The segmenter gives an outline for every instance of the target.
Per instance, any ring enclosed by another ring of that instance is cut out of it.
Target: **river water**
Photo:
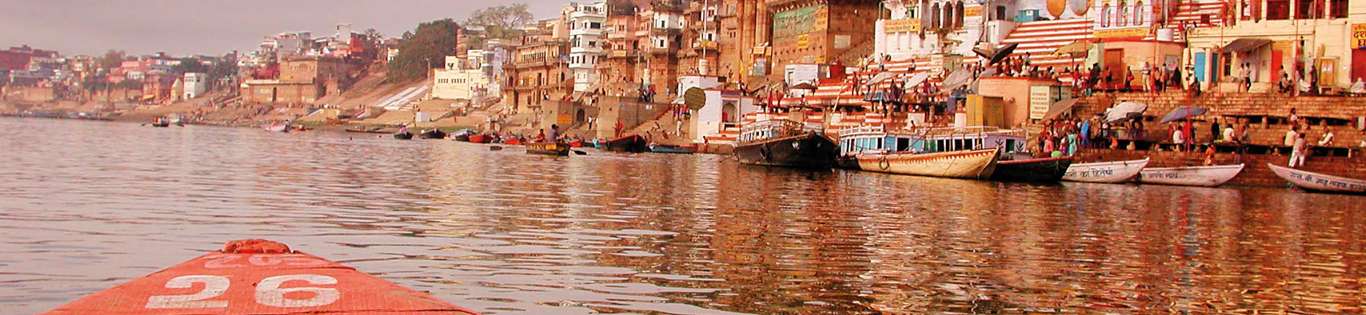
[[[1361,197],[1301,193],[1287,189],[1247,188],[1220,189],[1088,184],[1031,185],[909,177],[840,171],[815,173],[741,166],[721,155],[615,154],[589,150],[588,155],[557,158],[525,155],[517,146],[494,152],[488,146],[444,141],[399,141],[373,135],[314,132],[289,134],[215,127],[151,128],[136,124],[2,118],[0,142],[0,314],[36,313],[219,248],[225,240],[265,237],[488,314],[613,313],[789,313],[1252,312],[1355,313],[1366,303],[1366,221]]]

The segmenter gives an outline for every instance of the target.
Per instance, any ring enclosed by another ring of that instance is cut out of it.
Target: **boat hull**
[[[1366,194],[1366,180],[1355,179],[1318,173],[1305,171],[1268,163],[1267,166],[1279,177],[1287,181],[1291,184],[1302,189],[1313,191],[1337,193]]]
[[[490,137],[485,135],[479,134],[475,134],[477,135],[471,135],[467,137],[468,142],[473,143],[485,143],[489,142],[490,138]]]
[[[842,169],[853,170],[861,170],[858,160],[856,156],[849,155],[847,156],[841,156],[837,157],[835,163],[835,167]]]
[[[570,148],[567,144],[561,143],[530,143],[525,145],[527,154],[551,155],[554,156],[569,156]]]
[[[913,153],[871,154],[862,154],[858,156],[859,165],[862,170],[895,174],[966,179],[987,179],[994,173],[997,162],[997,149],[957,151],[917,154]]]
[[[438,130],[430,130],[419,134],[419,137],[423,139],[442,139],[446,137],[448,133]]]
[[[413,138],[413,134],[411,133],[396,133],[392,135],[395,139],[404,140],[408,140]]]
[[[293,250],[283,244],[261,240],[230,241],[221,251],[213,251],[171,267],[134,279],[108,289],[90,294],[51,310],[44,314],[377,314],[477,314],[472,311],[439,300],[429,294],[403,287],[359,271],[352,267]]]
[[[635,153],[642,153],[648,151],[648,143],[644,137],[637,135],[630,135],[610,140],[604,143],[604,146],[607,151]]]
[[[1072,163],[1072,158],[1039,158],[1037,159],[1031,159],[1000,161],[997,162],[996,168],[991,177],[992,180],[1002,181],[1023,182],[1060,182]]]
[[[1209,166],[1181,167],[1157,168],[1146,168],[1141,171],[1137,181],[1143,184],[1213,187],[1222,185],[1236,177],[1244,168],[1244,164]]]
[[[1063,178],[1064,181],[1098,183],[1120,183],[1129,182],[1141,172],[1149,162],[1149,159],[1140,160],[1074,164],[1070,165],[1066,173]]]
[[[736,146],[734,150],[734,155],[740,163],[750,165],[785,167],[815,169],[830,169],[833,165],[837,150],[835,143],[827,137],[813,132],[799,135],[741,144]]]
[[[649,145],[650,152],[655,153],[678,154],[690,154],[694,153],[692,149],[683,146],[669,145]]]

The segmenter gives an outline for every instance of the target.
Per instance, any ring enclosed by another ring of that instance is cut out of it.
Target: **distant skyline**
[[[332,36],[338,23],[349,23],[357,33],[373,27],[386,36],[395,37],[412,30],[421,22],[447,18],[462,22],[473,10],[496,5],[526,3],[538,19],[554,16],[569,0],[390,0],[386,1],[334,0],[191,0],[78,1],[74,0],[0,0],[0,49],[27,44],[35,48],[56,50],[65,55],[99,55],[109,50],[122,50],[135,55],[163,52],[174,55],[206,54],[217,55],[233,50],[246,51],[253,49],[264,37],[285,31],[310,31],[316,36]]]

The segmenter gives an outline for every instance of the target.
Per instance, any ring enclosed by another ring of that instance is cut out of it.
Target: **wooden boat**
[[[679,154],[694,154],[694,148],[690,147],[675,145],[655,144],[651,144],[647,147],[649,147],[650,152],[656,153]]]
[[[447,133],[442,131],[438,129],[432,129],[420,133],[419,136],[422,139],[442,139],[446,137]]]
[[[832,167],[837,153],[837,147],[833,141],[818,132],[803,130],[801,123],[789,120],[769,120],[743,126],[733,153],[740,163],[750,165],[786,167],[813,169],[827,169]]]
[[[568,156],[570,152],[570,147],[564,143],[529,143],[525,145],[527,154],[535,154],[559,156]]]
[[[998,161],[994,172],[991,176],[991,180],[1021,182],[1058,182],[1063,178],[1072,162],[1072,158],[1067,157],[1059,158],[1045,158],[1002,160]]]
[[[584,141],[580,139],[576,139],[567,143],[572,148],[579,148],[584,146]]]
[[[502,141],[503,144],[512,145],[519,145],[523,144],[523,142],[520,138],[516,137],[507,137],[509,138],[504,138]]]
[[[648,151],[648,141],[643,136],[637,135],[629,135],[606,141],[603,145],[607,151],[636,153],[642,153]]]
[[[1302,189],[1311,191],[1360,194],[1366,193],[1366,180],[1349,178],[1312,172],[1306,171],[1268,163],[1267,167],[1271,169],[1277,176],[1287,181],[1291,184]]]
[[[1098,183],[1120,183],[1132,181],[1149,162],[1149,158],[1140,160],[1105,162],[1074,164],[1070,165],[1062,180],[1066,181]]]
[[[404,131],[393,134],[394,139],[404,140],[408,140],[413,138],[413,134],[410,132]]]
[[[990,178],[995,170],[999,149],[994,149],[950,151],[929,153],[918,153],[902,152],[861,154],[857,156],[861,170],[906,175],[970,179],[985,179]]]
[[[846,129],[841,132],[839,158],[842,167],[871,171],[916,175],[961,178],[984,179],[991,177],[995,171],[999,156],[1011,156],[1022,152],[1025,142],[1025,132],[1021,130],[990,127],[941,127],[889,130],[877,125]],[[971,162],[970,164],[955,163],[952,170],[919,170],[914,168],[935,167],[929,164],[936,159],[949,157]],[[907,160],[901,168],[911,169],[893,169],[892,160]],[[997,153],[997,157],[988,157],[977,152],[993,151]],[[882,156],[887,158],[886,164],[881,162]]]
[[[478,314],[473,311],[439,300],[426,293],[406,288],[359,271],[354,268],[308,254],[292,250],[287,245],[265,240],[240,240],[227,243],[222,250],[211,252],[176,265],[98,292],[90,294],[50,310],[46,314],[343,314],[378,313],[393,314]]]
[[[482,134],[474,134],[468,136],[468,142],[473,143],[487,143],[491,140],[490,136]]]
[[[170,126],[170,121],[166,119],[161,118],[157,118],[150,124],[152,127],[165,128]]]
[[[467,142],[471,139],[470,138],[471,134],[459,134],[455,135],[450,138],[456,141]]]
[[[1214,187],[1222,185],[1237,176],[1244,168],[1244,163],[1235,165],[1205,166],[1150,168],[1143,169],[1137,179],[1139,183],[1149,184]]]

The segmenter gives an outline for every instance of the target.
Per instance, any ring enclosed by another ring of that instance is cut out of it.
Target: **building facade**
[[[568,64],[574,83],[574,92],[586,92],[597,86],[599,77],[597,65],[606,59],[604,46],[607,42],[605,38],[605,28],[607,13],[607,6],[606,1],[600,0],[589,4],[571,3],[569,7],[570,12],[568,16],[567,25],[569,36],[569,57]]]

